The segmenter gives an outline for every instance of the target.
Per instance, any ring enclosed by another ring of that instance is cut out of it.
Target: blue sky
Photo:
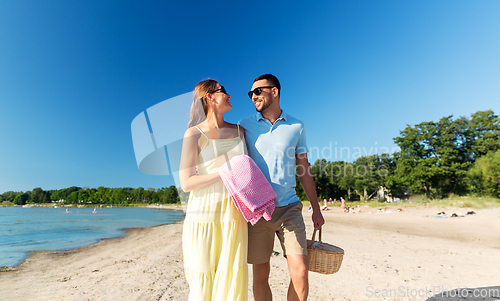
[[[246,95],[255,77],[264,73],[274,73],[282,83],[281,103],[283,110],[305,122],[311,163],[320,157],[330,160],[353,161],[355,152],[362,150],[362,155],[394,149],[393,140],[405,127],[449,115],[468,116],[476,111],[490,109],[500,114],[500,38],[500,1],[315,1],[310,4],[303,2],[128,1],[5,1],[0,3],[0,193],[11,190],[24,191],[39,187],[46,190],[70,187],[165,187],[173,184],[171,177],[146,175],[138,170],[131,138],[131,122],[139,113],[160,102],[190,91],[201,79],[214,78],[224,85],[232,97],[233,110],[226,114],[226,120],[234,122],[255,112],[253,105]]]

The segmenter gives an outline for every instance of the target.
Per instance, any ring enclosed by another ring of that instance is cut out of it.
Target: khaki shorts
[[[288,255],[307,255],[306,231],[302,212],[303,204],[299,201],[283,207],[276,207],[272,215],[272,218],[269,222],[262,218],[253,226],[248,223],[248,263],[253,264],[260,264],[269,262],[274,246],[274,233],[278,236],[285,256]]]

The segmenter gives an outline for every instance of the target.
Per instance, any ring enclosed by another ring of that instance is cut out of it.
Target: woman
[[[185,274],[190,287],[189,300],[247,300],[248,292],[247,249],[247,224],[242,215],[236,208],[218,173],[218,168],[234,156],[246,154],[243,129],[238,126],[224,121],[224,113],[231,109],[230,96],[216,80],[205,80],[195,86],[190,122],[184,136],[179,175],[182,189],[190,194],[183,229],[183,247]]]

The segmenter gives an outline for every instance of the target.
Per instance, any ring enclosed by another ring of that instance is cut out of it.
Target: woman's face
[[[223,86],[217,83],[217,87],[215,91],[210,94],[212,94],[214,109],[220,112],[225,112],[233,108],[231,104],[230,101],[231,96],[228,94]]]

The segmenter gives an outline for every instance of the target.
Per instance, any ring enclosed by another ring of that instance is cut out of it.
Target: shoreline
[[[13,267],[5,266],[0,266],[0,273],[7,273],[20,271],[23,267],[29,264],[34,261],[40,260],[55,259],[68,256],[86,251],[114,241],[118,241],[124,239],[129,235],[135,232],[147,231],[148,229],[178,223],[182,223],[182,221],[178,221],[173,223],[157,225],[148,227],[126,228],[119,230],[125,232],[125,234],[116,237],[106,238],[100,238],[98,242],[89,245],[73,248],[75,249],[62,250],[48,251],[44,250],[36,251],[29,251],[27,258],[17,265]]]
[[[81,243],[85,246],[81,246],[69,249],[63,250],[56,250],[52,251],[44,250],[37,250],[27,251],[28,255],[23,261],[16,265],[11,267],[9,266],[0,266],[0,274],[5,273],[18,271],[23,266],[34,260],[38,257],[45,257],[56,258],[59,256],[65,256],[85,251],[87,249],[95,247],[99,245],[104,244],[111,241],[116,240],[122,239],[129,235],[133,232],[138,231],[144,231],[150,228],[158,227],[178,223],[182,223],[182,220],[176,222],[145,227],[141,227],[123,228],[117,230],[124,231],[124,234],[116,237],[112,237],[98,238],[98,241],[93,243],[90,241],[88,245]],[[166,210],[185,211],[181,205],[177,205],[179,206],[165,207],[146,206],[138,207],[114,207],[117,208],[138,208],[161,209]],[[51,207],[49,206],[33,206],[36,207]]]
[[[433,218],[436,213],[444,208],[439,207],[414,209],[403,207],[403,211],[379,214],[359,213],[343,213],[338,207],[323,212],[326,222],[323,231],[323,241],[341,247],[345,252],[342,265],[338,273],[330,275],[309,273],[310,291],[309,300],[425,300],[438,293],[434,289],[441,288],[447,290],[462,288],[498,287],[500,279],[496,271],[500,270],[500,262],[494,260],[500,257],[500,225],[500,208],[475,210],[477,215],[457,218]],[[0,273],[0,290],[6,299],[39,300],[187,300],[189,289],[184,276],[182,249],[182,221],[172,224],[134,229],[126,235],[68,253],[60,255],[37,256],[16,271]],[[271,257],[271,271],[270,282],[275,300],[285,300],[289,281],[288,266],[276,239],[274,250],[280,254]],[[405,292],[422,291],[425,297],[399,296],[388,298],[376,293],[395,291],[399,293],[398,288],[405,288]],[[311,213],[305,208],[303,212],[306,223],[307,239],[312,237]],[[252,293],[252,273],[249,265],[249,301],[253,300]],[[455,208],[443,209],[449,216]],[[431,300],[454,300],[450,299],[436,299]]]
[[[51,207],[60,208],[89,208],[98,207],[102,204],[86,205],[76,205],[72,204],[62,205],[57,205],[56,203],[52,204],[46,203],[40,204],[34,203],[36,204],[15,205],[17,204],[7,205],[0,205],[0,207],[22,207],[26,208],[35,207],[39,207],[46,208],[44,207],[53,208]],[[127,205],[123,205],[111,204],[111,206],[107,206],[102,208],[150,208],[163,209],[182,210],[185,206],[181,204],[161,204],[158,206],[149,204],[147,205],[133,205],[131,206]]]

